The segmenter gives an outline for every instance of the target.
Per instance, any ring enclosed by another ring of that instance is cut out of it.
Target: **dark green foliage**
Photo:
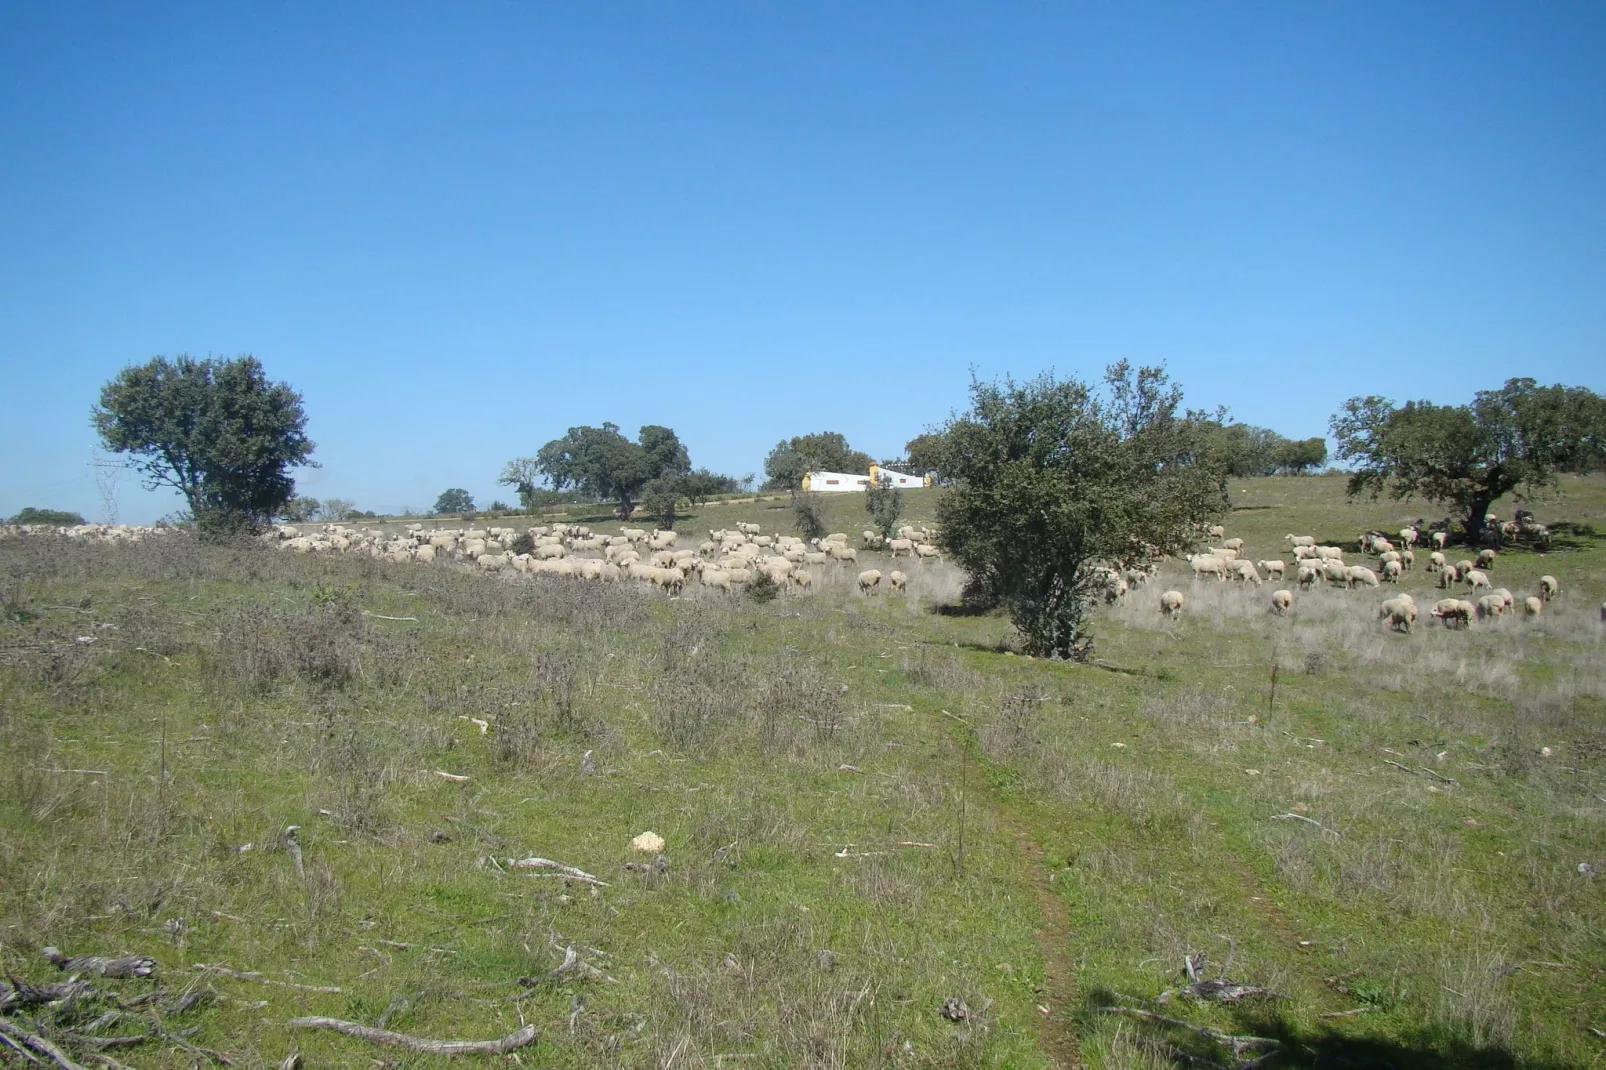
[[[699,504],[716,495],[735,493],[741,489],[741,482],[734,477],[714,473],[706,468],[701,468],[686,475],[681,483],[681,493],[695,505]]]
[[[475,507],[471,494],[464,488],[449,488],[439,495],[432,511],[437,514],[460,514],[474,511]]]
[[[865,509],[874,528],[887,538],[893,537],[904,506],[904,497],[901,488],[895,486],[889,477],[882,475],[879,479],[868,485],[865,492]]]
[[[822,537],[829,532],[823,497],[816,492],[805,492],[800,490],[793,493],[791,501],[795,525],[804,539],[809,540]]]
[[[285,503],[279,512],[279,518],[288,523],[304,523],[312,521],[322,509],[322,505],[318,499],[305,496],[298,496]]]
[[[147,490],[166,485],[181,492],[202,534],[220,534],[249,530],[272,519],[293,496],[294,482],[288,471],[297,466],[311,467],[314,444],[306,436],[302,398],[286,384],[267,381],[261,363],[249,355],[231,360],[156,357],[142,365],[128,367],[103,387],[91,420],[108,449],[131,456],[130,465],[143,474]]]
[[[636,443],[626,439],[612,422],[598,427],[583,426],[569,429],[565,436],[547,443],[534,458],[517,458],[505,467],[500,482],[515,486],[528,505],[533,501],[537,481],[544,478],[555,492],[573,488],[597,500],[618,500],[621,519],[629,520],[647,483],[666,477],[680,477],[690,472],[689,454],[672,429],[652,424],[640,428]]]
[[[26,507],[6,522],[13,524],[23,524],[65,526],[84,525],[86,521],[82,515],[75,512]]]
[[[1347,490],[1352,497],[1365,494],[1375,499],[1384,492],[1396,499],[1420,497],[1459,509],[1469,544],[1481,542],[1484,518],[1493,502],[1508,492],[1531,497],[1556,486],[1556,472],[1581,469],[1606,457],[1606,399],[1583,387],[1539,386],[1532,378],[1516,378],[1497,390],[1477,392],[1470,405],[1454,406],[1418,401],[1396,407],[1392,401],[1376,396],[1350,398],[1330,423],[1340,459],[1356,463]]]
[[[1084,658],[1092,648],[1083,613],[1096,593],[1096,566],[1130,566],[1156,553],[1178,553],[1191,543],[1198,524],[1221,514],[1226,508],[1224,471],[1209,447],[1209,423],[1195,414],[1179,415],[1181,393],[1158,367],[1134,369],[1124,362],[1109,367],[1102,393],[1074,379],[1058,380],[1046,374],[1025,383],[972,383],[972,408],[947,426],[945,455],[954,484],[937,505],[943,545],[970,576],[969,589],[1005,603],[1031,654],[1064,658]]]
[[[943,475],[943,448],[945,440],[941,433],[927,432],[912,438],[905,446],[906,465],[912,473],[922,475],[935,472],[940,479]]]
[[[1290,474],[1308,474],[1311,470],[1321,468],[1327,461],[1327,444],[1325,438],[1319,436],[1301,440],[1282,440],[1272,451],[1272,461],[1278,471]]]
[[[515,555],[533,555],[535,548],[533,536],[527,531],[517,534],[508,549]]]
[[[683,492],[682,483],[685,477],[664,475],[650,481],[641,488],[641,503],[647,511],[658,518],[658,528],[671,531],[677,522],[679,502]]]
[[[790,438],[779,443],[765,459],[766,488],[792,490],[801,487],[803,476],[809,472],[823,470],[850,473],[867,472],[873,460],[867,453],[851,449],[844,435],[836,432],[822,432]]]

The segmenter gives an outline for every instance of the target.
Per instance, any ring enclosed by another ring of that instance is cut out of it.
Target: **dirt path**
[[[1039,938],[1044,958],[1044,991],[1039,994],[1040,1009],[1046,1007],[1049,1013],[1040,1016],[1038,1025],[1039,1045],[1061,1068],[1081,1068],[1078,1035],[1070,1019],[1077,992],[1075,973],[1070,952],[1071,926],[1068,911],[1062,895],[1052,879],[1052,868],[1043,847],[1016,826],[1013,831],[1025,862],[1033,871],[1033,885],[1038,904],[1040,920]],[[1002,816],[1011,816],[1001,807]]]

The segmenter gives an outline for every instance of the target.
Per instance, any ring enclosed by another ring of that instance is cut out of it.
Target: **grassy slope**
[[[756,605],[557,584],[509,584],[444,570],[218,550],[0,545],[9,618],[0,628],[0,728],[9,769],[0,790],[0,933],[11,970],[44,978],[33,948],[148,952],[163,961],[168,985],[209,984],[223,1000],[173,1020],[246,1064],[276,1062],[298,1044],[315,1066],[367,1058],[359,1042],[284,1028],[293,1014],[328,1013],[424,1035],[491,1037],[531,1020],[543,1029],[527,1065],[742,1065],[1168,1065],[1176,1047],[1210,1053],[1187,1035],[1088,1009],[1173,988],[1189,950],[1292,999],[1233,1008],[1159,1007],[1171,1016],[1285,1037],[1298,1065],[1338,1051],[1409,1065],[1586,1065],[1602,1046],[1602,892],[1578,862],[1606,863],[1606,692],[1595,608],[1606,595],[1606,549],[1582,537],[1561,553],[1506,555],[1495,578],[1516,591],[1551,571],[1566,591],[1539,625],[1516,621],[1464,634],[1386,635],[1371,614],[1384,592],[1312,591],[1285,621],[1263,613],[1267,589],[1189,588],[1189,613],[1170,626],[1154,611],[1159,586],[1099,614],[1099,667],[1051,665],[1009,655],[1006,622],[917,612],[957,586],[942,566],[917,569],[916,598],[864,604],[835,575],[815,598]],[[1269,557],[1287,530],[1348,539],[1367,526],[1398,527],[1410,507],[1345,503],[1334,480],[1255,480],[1237,488],[1229,530]],[[479,859],[535,853],[587,869],[612,884],[600,890],[478,866]],[[786,512],[763,503],[708,506],[687,533],[749,519],[785,531]],[[1602,524],[1606,484],[1587,480],[1540,515]],[[195,974],[191,963],[220,963],[343,990],[324,994]],[[628,838],[650,828],[668,839],[666,875],[628,872]],[[514,981],[550,973],[570,943],[615,980]],[[837,531],[864,527],[858,497],[828,499]],[[277,843],[285,824],[302,825],[306,878]],[[137,1065],[189,1065],[189,1056],[146,1045]],[[962,997],[976,1017],[956,1025],[937,1012],[946,997]],[[929,517],[935,492],[915,492],[908,514]],[[1422,602],[1434,594],[1420,572],[1408,581]]]

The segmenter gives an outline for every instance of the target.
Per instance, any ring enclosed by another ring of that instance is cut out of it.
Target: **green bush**
[[[772,574],[761,571],[748,586],[748,595],[754,602],[762,604],[772,601],[779,595],[780,589]]]

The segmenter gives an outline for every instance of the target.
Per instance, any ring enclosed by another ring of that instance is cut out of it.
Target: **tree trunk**
[[[1484,518],[1488,513],[1494,499],[1490,496],[1475,500],[1470,504],[1467,515],[1464,521],[1464,527],[1467,544],[1475,549],[1481,545],[1484,523]]]

